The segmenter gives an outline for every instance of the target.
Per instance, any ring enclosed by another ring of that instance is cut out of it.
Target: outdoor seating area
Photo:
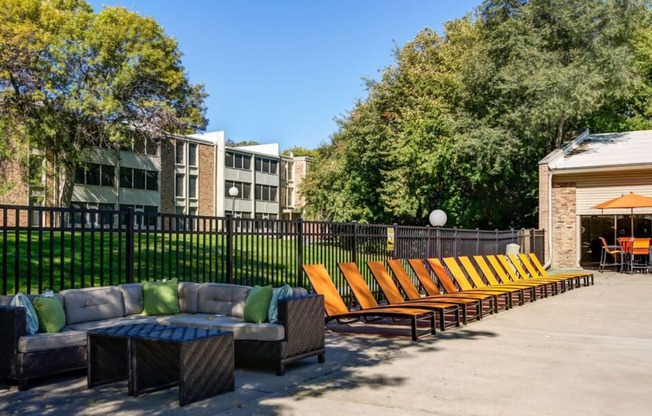
[[[599,269],[602,273],[606,267],[614,267],[616,271],[623,273],[634,273],[637,271],[644,273],[650,272],[652,268],[652,253],[651,238],[645,238],[621,237],[617,239],[618,244],[609,246],[604,238],[600,237],[602,243]]]
[[[474,256],[473,260],[466,256],[424,259],[392,259],[387,261],[387,269],[381,261],[367,261],[366,265],[380,291],[375,295],[356,263],[338,263],[338,268],[347,283],[347,287],[337,289],[324,264],[304,265],[303,269],[308,277],[314,291],[324,297],[326,321],[334,320],[344,325],[364,319],[369,324],[384,322],[383,318],[391,318],[396,324],[409,319],[411,340],[416,341],[421,337],[436,334],[436,328],[442,331],[494,314],[540,299],[558,295],[577,288],[594,285],[593,273],[583,272],[548,275],[536,255],[532,254]],[[428,316],[431,320],[427,330],[418,331],[419,316]],[[350,290],[355,308],[348,308],[340,293]],[[424,289],[422,294],[417,285]]]

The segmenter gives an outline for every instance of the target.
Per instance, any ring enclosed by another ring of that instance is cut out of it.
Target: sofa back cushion
[[[191,282],[179,282],[178,287],[179,301],[180,311],[183,313],[198,313],[198,293],[200,284]]]
[[[126,284],[122,284],[118,286],[122,294],[124,302],[125,315],[130,315],[141,314],[143,311],[143,292],[141,283],[128,283]]]
[[[198,296],[198,313],[218,314],[242,318],[244,313],[244,306],[251,287],[238,285],[214,283],[205,283],[199,285]]]
[[[118,287],[111,286],[109,287],[103,287],[79,289],[69,289],[61,292],[64,298],[65,311],[67,324],[71,324],[113,318],[124,316],[125,312],[123,297],[122,293]]]

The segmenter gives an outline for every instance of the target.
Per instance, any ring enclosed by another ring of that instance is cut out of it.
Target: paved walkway
[[[178,408],[176,387],[135,398],[126,395],[126,381],[88,391],[83,374],[52,379],[25,392],[17,392],[16,387],[0,386],[0,414],[94,415],[119,413],[123,415],[157,414],[228,415],[270,414],[289,415],[474,415],[649,415],[652,385],[652,275],[596,274],[595,286],[575,290],[486,318],[479,322],[412,343],[406,336],[381,336],[369,333],[370,326],[355,326],[356,333],[329,330],[327,337],[327,362],[319,366],[314,358],[289,368],[284,377],[276,377],[272,372],[236,371],[236,391]]]

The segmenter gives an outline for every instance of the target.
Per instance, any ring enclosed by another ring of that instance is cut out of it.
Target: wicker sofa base
[[[285,372],[285,366],[290,363],[313,356],[317,356],[319,364],[325,362],[325,348],[318,348],[289,356],[284,355],[285,346],[285,342],[260,341],[246,340],[235,340],[235,363],[236,367],[247,368],[274,368],[277,375],[282,376]]]

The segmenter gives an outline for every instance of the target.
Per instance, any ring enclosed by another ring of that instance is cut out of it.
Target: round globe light
[[[429,216],[429,221],[432,226],[437,227],[441,227],[445,225],[447,220],[447,216],[445,212],[441,210],[437,209],[431,212]]]
[[[238,196],[239,192],[238,188],[234,186],[233,186],[229,188],[228,192],[231,197],[234,197]]]

